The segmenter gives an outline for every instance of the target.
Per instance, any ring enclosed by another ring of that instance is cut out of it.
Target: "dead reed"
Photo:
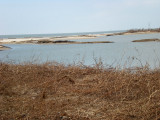
[[[156,120],[160,120],[160,73],[159,69],[150,71],[148,68],[138,69],[134,73],[126,69],[120,70],[110,69],[106,69],[101,67],[73,66],[65,66],[61,64],[51,63],[47,63],[39,65],[35,64],[28,64],[18,65],[12,64],[0,63],[0,119],[4,120],[11,119],[22,119],[31,120],[39,119],[68,120]]]
[[[156,28],[152,29],[132,29],[127,31],[127,33],[131,33],[142,32],[160,32],[160,28]]]

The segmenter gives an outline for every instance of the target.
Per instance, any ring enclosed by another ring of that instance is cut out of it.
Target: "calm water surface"
[[[54,61],[62,63],[69,64],[77,63],[81,62],[86,65],[93,65],[97,62],[100,61],[104,63],[106,65],[114,67],[116,66],[127,67],[143,66],[148,64],[152,68],[159,67],[160,63],[160,42],[150,42],[136,43],[130,42],[133,40],[144,39],[155,38],[159,38],[160,40],[160,34],[156,33],[154,34],[144,34],[132,35],[110,36],[106,37],[108,36],[98,38],[90,39],[86,39],[76,40],[79,41],[112,41],[115,43],[89,44],[70,44],[56,45],[52,44],[48,45],[42,44],[44,45],[32,44],[9,44],[5,46],[7,46],[12,48],[12,49],[4,51],[0,51],[0,60],[3,61],[7,62],[11,61],[17,63],[32,61],[40,62],[40,63],[48,61]]]

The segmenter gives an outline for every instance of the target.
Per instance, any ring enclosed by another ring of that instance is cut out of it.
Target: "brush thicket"
[[[33,64],[27,64],[19,65],[0,63],[0,118],[5,120],[8,119],[44,119],[67,120],[112,120],[121,120],[119,119],[128,120],[156,120],[160,119],[160,70],[138,69],[138,68],[133,72],[126,69],[121,70],[109,69],[96,66],[97,67],[77,66],[65,66],[60,64],[50,63],[43,64],[39,65]]]

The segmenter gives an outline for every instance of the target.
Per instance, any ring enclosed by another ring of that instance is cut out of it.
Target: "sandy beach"
[[[76,35],[78,36],[71,36],[57,37],[47,37],[35,38],[37,37],[33,38],[35,37],[31,38],[20,38],[6,39],[1,39],[0,42],[1,44],[5,44],[8,43],[6,44],[11,43],[37,43],[37,41],[64,41],[69,40],[84,39],[92,39],[98,37],[95,35],[78,35],[80,36]]]

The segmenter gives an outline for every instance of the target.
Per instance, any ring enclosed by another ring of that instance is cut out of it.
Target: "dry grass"
[[[86,42],[79,42],[75,41],[63,40],[53,41],[45,40],[41,40],[36,42],[39,44],[51,43],[56,44],[88,44],[101,43],[114,43],[110,41],[100,41]]]
[[[100,67],[72,66],[66,66],[58,64],[52,63],[48,63],[41,65],[31,64],[19,65],[0,63],[0,119],[4,120],[19,119],[34,120],[38,119],[45,120],[156,120],[160,120],[160,71],[158,70],[151,71],[146,68],[138,70],[134,73],[127,70],[114,70],[104,69]]]
[[[157,28],[153,29],[132,29],[125,31],[127,32],[122,32],[116,33],[108,34],[105,36],[110,36],[121,35],[130,34],[134,34],[139,33],[137,34],[144,33],[153,33],[151,32],[159,33],[160,32],[160,28]]]
[[[160,42],[160,39],[142,39],[140,40],[134,40],[131,42]]]
[[[157,28],[153,29],[132,29],[127,31],[127,33],[131,33],[142,32],[160,32],[160,28]]]

